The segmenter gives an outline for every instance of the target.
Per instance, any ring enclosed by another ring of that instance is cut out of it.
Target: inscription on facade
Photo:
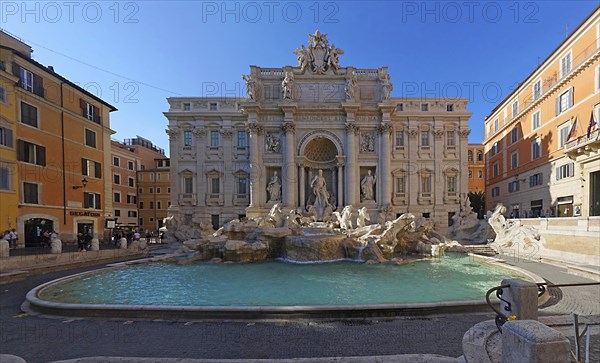
[[[345,121],[345,117],[341,115],[330,115],[310,114],[303,114],[297,116],[297,120],[300,121],[322,121],[341,122]]]

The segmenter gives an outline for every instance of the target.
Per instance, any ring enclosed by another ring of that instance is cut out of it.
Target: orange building
[[[2,107],[2,119],[8,119],[14,126],[14,148],[17,157],[16,170],[18,177],[18,210],[16,222],[19,239],[19,247],[36,245],[41,242],[40,235],[46,230],[56,230],[64,242],[75,241],[77,233],[88,232],[102,239],[106,214],[112,212],[112,198],[110,176],[110,136],[113,132],[110,128],[110,113],[116,108],[56,73],[53,68],[44,66],[31,58],[32,49],[17,38],[0,31],[0,58],[6,70],[12,73],[16,80],[12,109]]]
[[[138,224],[137,189],[137,178],[136,173],[141,167],[141,160],[139,156],[125,144],[111,139],[112,190],[113,196],[113,211],[112,215],[116,220],[116,228],[131,230],[137,228]]]
[[[170,204],[170,160],[165,157],[155,159],[155,163],[153,168],[146,167],[142,170],[138,171],[139,221],[140,230],[146,232],[156,232],[159,228],[163,226],[163,219],[167,217],[167,211]]]
[[[481,191],[485,193],[485,171],[484,150],[484,146],[481,144],[469,144],[468,147],[468,191],[476,193]]]
[[[596,8],[511,94],[498,105],[485,120],[486,188],[486,200],[489,208],[493,208],[497,203],[503,203],[507,207],[509,216],[517,217],[558,216],[600,216],[600,140],[598,136],[597,123],[600,119],[600,8]]]
[[[140,136],[136,136],[136,138],[125,139],[124,144],[127,149],[133,152],[140,161],[140,167],[137,173],[138,221],[139,230],[145,232],[156,232],[163,224],[163,220],[167,215],[167,210],[170,205],[170,184],[169,179],[170,161],[165,155],[164,149],[158,147],[149,140]]]

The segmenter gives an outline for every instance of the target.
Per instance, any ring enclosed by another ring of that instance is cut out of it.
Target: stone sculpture
[[[370,216],[368,212],[366,207],[363,207],[358,210],[357,227],[357,228],[361,228],[366,226],[367,225],[367,221],[370,221]]]
[[[506,220],[503,214],[506,213],[506,208],[503,204],[498,204],[493,213],[488,212],[488,223],[493,229],[496,235],[495,241],[490,245],[500,252],[504,249],[515,249],[521,252],[526,252],[530,254],[538,252],[543,246],[539,232],[533,227],[522,225],[519,220]]]
[[[353,101],[355,96],[355,92],[357,84],[357,79],[356,74],[353,70],[351,78],[346,80],[345,92],[346,100],[347,101]]]
[[[265,134],[265,146],[266,150],[271,152],[278,153],[279,153],[281,149],[281,145],[278,137],[277,137],[270,133]]]
[[[389,74],[385,74],[380,77],[380,78],[382,85],[383,95],[383,99],[384,101],[390,98],[391,93],[393,89],[393,86],[390,79],[390,75]]]
[[[327,34],[323,34],[318,30],[313,34],[309,34],[308,48],[302,45],[293,52],[297,57],[298,62],[301,72],[305,72],[307,69],[313,73],[318,74],[324,74],[330,70],[334,72],[340,69],[339,60],[339,55],[344,53],[343,49],[337,48],[333,43],[330,47],[327,37]]]
[[[362,135],[361,140],[360,151],[364,153],[367,152],[374,152],[375,150],[375,145],[374,147],[375,140],[375,136],[371,133],[367,133]]]
[[[269,198],[268,202],[273,202],[280,201],[281,199],[281,184],[277,171],[275,171],[269,182],[267,186],[267,190],[269,193]]]
[[[371,174],[371,170],[368,170],[366,176],[362,179],[361,184],[361,193],[362,191],[361,200],[364,201],[374,201],[374,188],[376,181],[376,177]]]
[[[246,91],[247,97],[253,100],[256,100],[257,93],[256,90],[256,81],[253,75],[242,75],[243,80],[245,81]]]
[[[51,247],[51,253],[54,254],[61,254],[62,252],[62,242],[60,239],[56,238],[52,240],[51,241],[50,243]]]
[[[283,79],[281,84],[282,94],[282,99],[285,100],[292,100],[293,98],[294,77],[292,72],[285,72],[285,74],[284,79]]]
[[[313,204],[308,209],[310,213],[314,213],[317,219],[322,221],[324,218],[328,217],[332,214],[333,210],[333,206],[329,202],[330,195],[327,190],[326,181],[323,175],[323,170],[319,168],[318,174],[314,176],[310,183],[315,199]]]

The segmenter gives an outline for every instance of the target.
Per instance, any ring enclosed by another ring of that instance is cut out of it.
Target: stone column
[[[302,162],[298,162],[299,168],[299,188],[300,204],[299,204],[302,209],[303,213],[305,210],[305,204],[306,200],[305,189],[306,182],[305,181],[305,171],[304,166]]]
[[[410,210],[418,205],[418,195],[420,188],[420,176],[418,168],[420,165],[417,164],[419,143],[419,136],[420,130],[416,127],[409,127],[408,134],[409,162],[410,162],[408,170],[406,187],[408,195],[408,210]]]
[[[338,161],[337,167],[338,165],[337,173],[338,179],[337,192],[338,194],[337,199],[337,203],[338,211],[341,211],[341,208],[344,206],[343,201],[343,174],[344,176],[343,169],[343,162]]]
[[[345,203],[349,205],[358,205],[358,187],[357,178],[359,178],[356,159],[358,151],[356,144],[356,136],[359,131],[359,127],[354,122],[354,114],[348,114],[347,120],[353,120],[346,123],[346,148],[347,158],[345,171],[346,189]]]
[[[393,129],[391,123],[391,109],[380,107],[382,110],[382,122],[378,129],[379,133],[381,147],[380,148],[379,163],[381,171],[379,181],[381,194],[377,199],[379,206],[387,206],[391,204],[391,188],[392,184],[391,177],[391,134]]]
[[[460,164],[458,186],[458,190],[462,198],[466,198],[468,194],[468,153],[468,137],[471,131],[467,128],[461,128],[458,132],[459,139],[457,144],[460,149]],[[474,156],[474,160],[476,160],[476,153]],[[472,177],[477,177],[477,174]]]
[[[197,206],[206,206],[206,189],[207,185],[205,176],[203,168],[204,162],[204,158],[206,154],[206,136],[207,132],[205,128],[194,128],[193,133],[195,135],[196,147],[196,183],[195,185],[199,188],[196,190],[197,198]]]
[[[293,115],[291,111],[284,109],[285,113],[284,122],[282,126],[282,129],[285,135],[285,145],[283,158],[284,164],[282,167],[282,180],[283,204],[288,207],[297,207],[295,193],[297,186],[296,170],[294,146],[295,125],[293,122]]]
[[[250,151],[249,149],[250,165],[250,207],[257,207],[261,205],[261,201],[259,200],[260,192],[260,175],[261,165],[259,157],[259,147],[258,138],[263,128],[256,121],[256,116],[255,113],[253,122],[250,122],[248,128],[250,141],[249,143]],[[249,113],[249,115],[249,121],[251,118]]]

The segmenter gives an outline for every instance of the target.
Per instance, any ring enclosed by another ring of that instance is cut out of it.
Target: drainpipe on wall
[[[61,100],[61,134],[62,168],[62,176],[63,198],[63,224],[66,225],[67,223],[67,211],[66,188],[66,182],[65,159],[65,145],[64,122],[64,101],[63,88],[64,82],[61,82],[60,86]]]

